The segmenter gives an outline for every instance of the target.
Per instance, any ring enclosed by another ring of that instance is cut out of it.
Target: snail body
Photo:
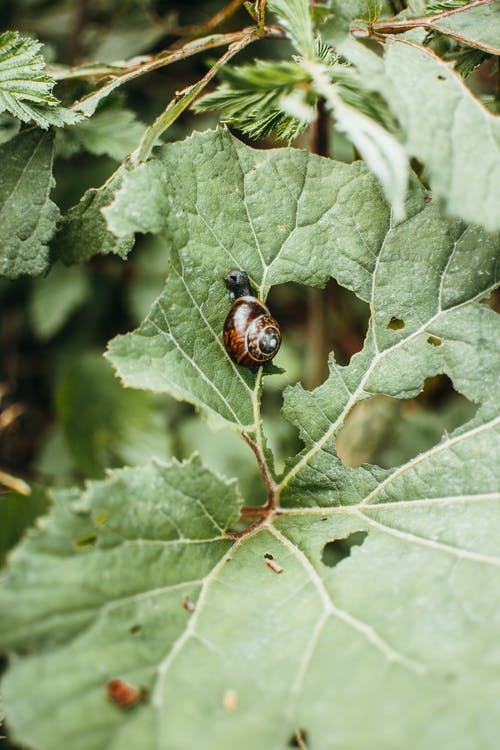
[[[224,343],[227,353],[236,364],[247,367],[257,367],[271,360],[277,352],[281,343],[281,335],[279,324],[271,315],[266,305],[255,297],[252,291],[247,274],[241,270],[236,269],[228,274],[224,280],[231,294],[232,306],[224,324],[223,333]]]

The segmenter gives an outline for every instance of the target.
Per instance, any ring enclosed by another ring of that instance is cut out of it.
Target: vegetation
[[[22,0],[5,4],[0,14],[0,258],[1,342],[0,647],[3,652],[0,713],[5,747],[86,750],[283,749],[398,750],[498,748],[500,555],[498,316],[500,140],[499,100],[500,4],[497,0],[414,2],[275,0],[176,3],[159,0]],[[274,361],[256,369],[238,367],[226,354],[221,332],[232,302],[222,279],[233,268],[243,269],[282,327],[283,345]]]

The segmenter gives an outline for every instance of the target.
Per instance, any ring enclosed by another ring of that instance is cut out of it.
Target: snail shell
[[[233,304],[224,324],[223,335],[225,348],[232,360],[239,365],[247,367],[256,367],[272,359],[279,349],[281,342],[281,335],[279,324],[271,315],[267,306],[253,295],[247,275],[243,271],[236,270],[229,273],[224,281],[230,290]]]

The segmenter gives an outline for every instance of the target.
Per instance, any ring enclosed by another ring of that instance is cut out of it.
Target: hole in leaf
[[[357,531],[351,533],[348,537],[331,541],[324,545],[321,557],[322,562],[329,567],[334,567],[344,559],[350,556],[353,547],[362,545],[369,533],[362,531]]]
[[[273,560],[274,558],[272,554],[270,553],[265,553],[264,556],[265,559]]]
[[[427,338],[427,343],[428,343],[436,347],[440,346],[443,343],[441,338],[431,335]]]
[[[393,316],[390,320],[386,327],[390,330],[399,330],[403,328],[404,328],[405,324],[403,320]]]
[[[262,414],[265,434],[274,457],[276,473],[282,473],[286,459],[296,455],[303,447],[297,427],[282,418],[283,391],[286,386],[300,381],[305,388],[310,390],[321,384],[328,375],[328,355],[333,352],[336,362],[342,366],[348,364],[352,356],[361,350],[367,331],[370,311],[367,303],[361,300],[353,293],[330,279],[322,289],[291,283],[282,284],[272,287],[267,302],[272,314],[280,323],[282,331],[282,345],[275,361],[276,365],[285,368],[285,374],[265,377],[262,401]]]
[[[439,75],[437,77],[438,80],[445,80],[445,76]]]
[[[129,629],[129,632],[132,634],[136,634],[142,630],[142,625],[138,624],[134,624],[136,625],[132,625]]]
[[[302,729],[297,729],[290,738],[288,742],[288,747],[295,748],[300,748],[300,750],[308,750],[308,735],[306,731]]]
[[[497,313],[500,313],[500,286],[491,292],[488,296],[480,300],[480,304],[484,304],[484,305],[489,307]]]
[[[89,533],[81,536],[74,540],[75,546],[79,549],[86,549],[93,548],[96,544],[98,538],[96,534]]]
[[[420,453],[428,450],[438,443],[444,434],[451,432],[472,418],[477,407],[454,389],[453,384],[448,376],[442,374],[425,379],[421,393],[413,399],[402,400],[382,395],[378,395],[357,403],[349,415],[337,438],[337,453],[341,461],[348,467],[358,467],[364,464],[377,464],[385,468],[401,465]]]
[[[329,279],[323,288],[313,288],[293,283],[278,285],[271,289],[267,303],[273,315],[280,323],[283,335],[282,347],[276,359],[276,364],[286,369],[287,382],[297,382],[299,379],[306,388],[311,389],[322,383],[328,374],[327,362],[329,352],[334,351],[337,364],[347,365],[352,356],[362,349],[368,326],[370,312],[368,304],[360,299],[351,291],[341,286],[333,279]],[[268,378],[269,383],[276,378]]]

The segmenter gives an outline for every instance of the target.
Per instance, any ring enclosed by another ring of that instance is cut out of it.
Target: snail
[[[248,276],[244,271],[236,269],[229,272],[223,280],[230,292],[232,307],[225,321],[223,331],[224,344],[228,354],[236,364],[247,367],[254,368],[271,360],[277,352],[281,343],[281,334],[278,322],[271,316],[268,307],[256,297],[251,287]]]

